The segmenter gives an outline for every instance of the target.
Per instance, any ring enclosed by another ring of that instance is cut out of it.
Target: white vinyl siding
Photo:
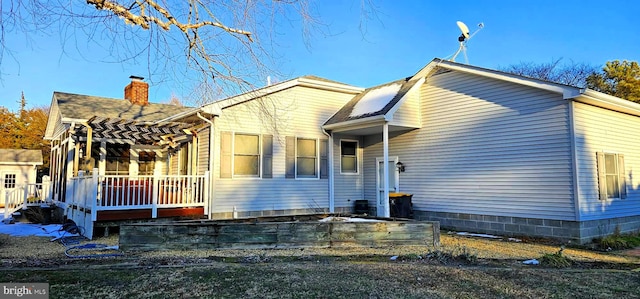
[[[562,95],[497,80],[456,72],[450,72],[430,77],[421,89],[421,100],[422,128],[404,133],[390,132],[389,156],[399,156],[407,170],[399,175],[399,191],[413,194],[413,202],[415,210],[567,220],[575,220],[572,187],[572,173],[568,113],[568,106]],[[365,197],[371,201],[376,198],[375,183],[375,158],[382,156],[382,138],[381,133],[364,138],[364,161]]]
[[[422,118],[420,114],[420,90],[417,86],[405,95],[406,98],[402,104],[398,109],[393,115],[393,119],[390,121],[390,125],[406,126],[407,127],[420,128],[422,125]]]
[[[640,142],[640,137],[637,133],[637,129],[640,125],[640,117],[630,115],[575,102],[574,107],[575,137],[578,169],[579,201],[580,220],[591,220],[640,215],[640,178],[632,172],[640,167],[640,151],[637,146]],[[625,179],[627,195],[624,199],[607,198],[603,200],[600,197],[597,161],[597,153],[610,153],[622,154],[624,158],[624,164],[618,166],[621,176],[620,180]]]
[[[198,149],[197,172],[198,175],[203,175],[209,168],[209,152],[210,142],[210,128],[206,128],[198,131],[197,146]]]
[[[215,121],[216,141],[212,144],[219,144],[220,135],[225,131],[233,131],[261,135],[267,134],[272,135],[272,178],[256,180],[239,180],[219,179],[220,171],[220,154],[221,146],[214,146],[216,159],[212,173],[216,178],[215,184],[214,213],[233,211],[234,206],[239,212],[250,211],[261,211],[307,209],[328,210],[329,195],[328,190],[329,179],[320,179],[302,180],[285,178],[286,141],[287,137],[316,139],[319,144],[328,138],[319,127],[347,102],[351,99],[354,95],[303,87],[295,87],[255,100],[223,109],[221,115]]]
[[[334,137],[334,144],[333,148],[334,152],[333,156],[335,157],[333,161],[334,177],[334,192],[335,208],[354,208],[355,200],[360,200],[365,199],[364,192],[363,170],[356,175],[352,173],[341,173],[341,140],[352,140],[358,142],[358,146],[356,149],[356,155],[357,169],[361,171],[364,167],[362,160],[362,149],[359,145],[361,142],[361,137],[348,135],[336,134]],[[369,204],[375,206],[375,198]]]

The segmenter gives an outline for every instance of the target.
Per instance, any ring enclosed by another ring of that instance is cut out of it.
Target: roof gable
[[[550,91],[562,94],[564,99],[567,99],[575,97],[579,95],[583,89],[573,86],[566,85],[513,74],[505,72],[464,64],[458,63],[437,58],[435,58],[412,77],[412,79],[425,78],[430,76],[435,73],[444,69],[462,72],[514,83]]]
[[[220,110],[275,93],[297,86],[307,87],[333,91],[355,94],[362,92],[365,88],[356,87],[343,83],[315,76],[308,75],[296,78],[275,84],[253,90],[217,101],[202,107],[205,112],[213,114]]]

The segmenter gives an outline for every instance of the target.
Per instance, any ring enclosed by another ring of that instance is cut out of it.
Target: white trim
[[[311,137],[300,137],[296,136],[295,138],[294,171],[294,176],[296,180],[320,180],[320,145],[319,138]],[[315,159],[316,159],[315,163],[316,177],[298,177],[298,171],[297,173],[298,165],[298,139],[311,140],[315,140],[316,152]]]
[[[378,207],[380,203],[380,196],[379,175],[380,171],[379,167],[380,163],[384,161],[384,157],[376,157],[376,164],[375,168],[376,174],[376,207]],[[396,190],[396,192],[400,192],[400,180],[399,182],[400,177],[399,173],[394,169],[394,187]],[[389,156],[387,164],[391,161],[395,162],[399,161],[399,156]],[[387,208],[389,207],[388,202],[388,193],[387,196],[386,204]],[[389,176],[387,173],[387,177]]]
[[[337,133],[339,132],[351,130],[355,129],[368,128],[375,125],[382,125],[385,120],[385,115],[378,115],[370,117],[357,119],[326,125],[325,124],[322,128],[326,130],[330,130]]]
[[[343,175],[360,175],[360,170],[359,163],[361,158],[359,155],[359,150],[360,146],[359,144],[359,140],[351,139],[340,139],[339,142],[339,146],[340,146],[339,150],[340,166],[339,164],[340,170],[340,174]],[[354,142],[356,143],[355,154],[356,159],[355,163],[356,171],[354,172],[343,172],[342,167],[342,144],[343,140],[345,142]]]
[[[640,116],[640,104],[634,102],[619,98],[595,91],[587,89],[581,95],[574,98],[575,101],[619,112],[623,113],[627,113],[636,116]]]
[[[28,165],[26,166],[33,165],[43,165],[43,162],[0,162],[0,165],[10,165],[8,166],[17,165],[15,166],[19,165],[21,166]]]
[[[365,90],[364,88],[356,87],[348,85],[328,82],[307,78],[300,77],[277,84],[249,91],[245,93],[220,100],[202,107],[202,111],[213,114],[213,112],[220,111],[228,107],[258,98],[262,97],[297,86],[307,87],[326,90],[357,94]]]
[[[263,165],[262,161],[263,157],[262,146],[263,142],[262,138],[262,134],[256,133],[252,133],[236,132],[232,132],[231,149],[231,179],[248,179],[246,180],[255,179],[262,179],[262,175]],[[248,136],[258,136],[258,162],[259,166],[257,175],[235,175],[235,140],[237,134]]]
[[[426,77],[430,72],[436,66],[451,70],[472,74],[513,83],[545,90],[562,94],[564,99],[568,99],[580,95],[582,91],[579,88],[540,80],[521,76],[478,67],[474,66],[461,64],[436,58],[432,61],[415,75],[412,78]]]
[[[377,216],[390,217],[390,208],[388,200],[389,196],[389,183],[387,179],[389,176],[389,134],[388,127],[389,125],[387,121],[383,126],[383,174],[385,179],[384,182],[384,187],[382,203],[381,207],[383,208],[383,211],[377,211]]]
[[[436,58],[417,73],[411,78],[427,77],[435,67],[441,67],[447,69],[500,80],[545,90],[562,94],[564,100],[573,99],[576,101],[619,112],[640,116],[640,104],[617,97],[609,95],[590,89],[581,89],[576,87],[549,82],[540,80],[483,68],[451,62]]]
[[[603,157],[605,160],[603,163],[605,169],[603,170],[604,172],[605,181],[608,174],[607,171],[606,164],[606,156],[609,155],[613,155],[615,159],[615,163],[616,175],[618,178],[618,194],[620,195],[622,194],[621,189],[622,188],[621,183],[619,179],[620,175],[619,162],[618,164],[619,158],[619,154],[622,154],[618,151],[613,151],[603,150],[602,153],[603,153]],[[608,197],[608,189],[606,192],[606,201],[609,202],[616,200],[625,200],[624,198],[618,197]],[[625,186],[626,188],[626,183]]]

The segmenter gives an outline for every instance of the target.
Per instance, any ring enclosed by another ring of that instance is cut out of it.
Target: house
[[[8,218],[14,212],[21,208],[26,199],[30,197],[39,197],[39,188],[35,188],[36,184],[37,167],[43,165],[43,156],[41,150],[9,149],[0,149],[0,208],[3,209],[4,218]]]
[[[366,89],[312,76],[305,76],[268,86],[197,108],[166,111],[164,116],[142,120],[118,110],[144,109],[123,100],[110,99],[108,103],[124,103],[126,107],[113,110],[115,114],[103,115],[107,108],[91,111],[78,118],[53,115],[62,111],[64,94],[55,94],[50,124],[55,147],[59,142],[59,167],[53,167],[52,178],[59,178],[61,189],[77,178],[76,173],[54,174],[64,170],[64,165],[75,172],[82,163],[73,161],[84,143],[100,142],[101,146],[86,157],[99,172],[93,175],[93,182],[104,182],[106,171],[108,145],[119,137],[148,128],[181,128],[173,131],[156,133],[151,140],[133,141],[123,152],[128,152],[124,166],[127,170],[115,185],[124,187],[117,191],[91,184],[102,206],[121,209],[129,194],[155,194],[151,203],[145,198],[140,205],[152,209],[151,216],[157,216],[164,197],[156,190],[167,190],[166,177],[183,172],[182,180],[203,180],[198,199],[201,215],[214,219],[317,213],[351,213],[356,200],[367,200],[372,214],[389,217],[389,192],[411,193],[415,219],[440,221],[442,227],[488,233],[552,237],[582,242],[619,230],[625,232],[640,229],[640,182],[633,175],[633,169],[640,167],[640,152],[634,147],[640,140],[634,133],[640,126],[640,105],[590,90],[538,80],[435,58],[417,73],[405,78]],[[136,171],[141,168],[140,149],[155,151],[154,173],[144,180]],[[118,193],[110,206],[104,206],[104,195]],[[138,187],[141,181],[154,188],[131,187],[132,179]],[[185,193],[180,184],[172,183],[179,192]],[[57,199],[66,192],[57,189]],[[178,200],[173,208],[187,203]]]

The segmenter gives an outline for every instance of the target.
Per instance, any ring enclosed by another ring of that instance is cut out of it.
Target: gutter
[[[328,150],[328,157],[327,166],[328,170],[329,196],[329,213],[335,213],[335,207],[334,184],[334,171],[333,158],[334,154],[333,147],[333,137],[332,133],[328,132],[323,128],[321,126],[321,131],[329,138],[327,152]]]
[[[351,129],[347,127],[360,125],[364,125],[381,121],[385,121],[386,116],[381,114],[382,115],[378,115],[370,117],[363,118],[336,123],[322,126],[321,128],[324,130],[345,129]]]
[[[209,145],[209,170],[210,180],[209,189],[210,187],[209,194],[209,207],[207,215],[208,219],[212,219],[213,208],[214,198],[214,189],[215,183],[213,170],[214,168],[214,146],[212,146],[215,137],[214,126],[214,122],[202,116],[200,112],[196,112],[197,117],[210,124],[210,128]]]

